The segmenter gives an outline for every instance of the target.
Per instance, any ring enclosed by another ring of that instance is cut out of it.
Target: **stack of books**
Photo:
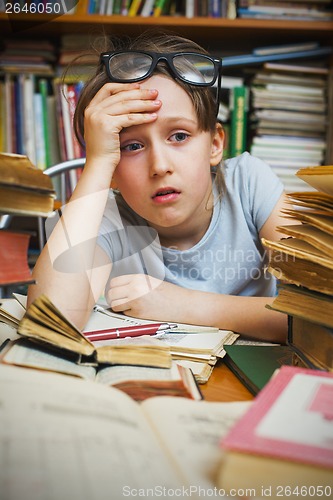
[[[284,233],[287,237],[276,242],[263,239],[263,243],[270,251],[270,258],[269,271],[285,283],[279,287],[278,295],[270,306],[275,310],[289,314],[289,326],[288,341],[296,353],[295,363],[303,366],[325,370],[333,371],[333,316],[332,312],[333,298],[333,166],[315,166],[301,169],[297,173],[298,177],[317,190],[315,191],[288,194],[292,208],[285,210],[285,215],[300,223],[276,227],[278,231]]]
[[[289,20],[300,21],[329,21],[333,19],[332,4],[331,0],[303,0],[299,1],[280,0],[280,2],[269,0],[240,0],[238,3],[237,13],[238,17],[244,18],[267,19]]]
[[[26,156],[13,154],[0,153],[0,220],[10,220],[9,214],[28,216],[41,216],[45,217],[52,212],[55,195],[51,179],[33,165]],[[31,233],[8,230],[8,223],[3,222],[0,232],[0,257],[1,261],[0,272],[0,286],[27,284],[33,282],[28,262],[28,249]]]
[[[54,45],[50,42],[46,40],[33,40],[7,39],[2,42],[2,46],[0,52],[0,68],[5,72],[18,74],[23,73],[33,73],[37,75],[44,75],[53,76],[53,69],[52,64],[56,61],[55,49]]]
[[[325,160],[326,142],[326,131],[328,119],[327,101],[328,87],[328,71],[325,65],[320,66],[308,63],[304,65],[294,64],[281,64],[269,62],[265,64],[253,77],[250,85],[252,112],[250,116],[251,127],[253,131],[250,149],[251,153],[267,162],[281,179],[287,191],[306,189],[306,185],[295,175],[296,171],[302,167],[322,164]]]
[[[115,313],[102,306],[96,306],[82,332],[77,329],[54,305],[47,297],[41,296],[26,311],[26,295],[13,294],[14,299],[8,299],[0,305],[0,320],[13,329],[14,337],[10,336],[12,342],[8,343],[0,358],[0,362],[58,372],[116,386],[138,401],[159,394],[185,396],[200,400],[201,396],[196,384],[207,382],[217,360],[225,355],[224,345],[233,343],[239,336],[233,332],[220,330],[216,328],[181,324],[170,324],[168,330],[157,336],[146,332],[157,323],[130,317]],[[129,329],[140,331],[133,337],[127,336]],[[130,369],[134,365],[138,371]]]

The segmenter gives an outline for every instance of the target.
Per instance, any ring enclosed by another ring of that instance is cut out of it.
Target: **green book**
[[[240,86],[230,89],[230,106],[231,118],[230,147],[230,156],[232,157],[242,154],[246,149],[246,140],[247,120],[249,96],[249,89],[245,86]]]
[[[291,347],[282,345],[252,345],[234,344],[232,345],[225,345],[224,348],[227,354],[223,359],[232,372],[238,377],[245,387],[255,396],[266,384],[270,379],[274,372],[283,365],[292,365],[293,352]]]

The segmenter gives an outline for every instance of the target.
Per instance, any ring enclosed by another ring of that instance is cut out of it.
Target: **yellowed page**
[[[145,491],[149,488],[171,488],[182,487],[182,483],[162,449],[144,417],[138,404],[121,391],[88,381],[62,375],[8,366],[0,364],[0,489],[2,497],[8,499],[41,500],[79,499],[86,500],[123,500],[131,492],[139,496],[138,490]]]
[[[180,398],[164,397],[157,397],[145,401],[142,405],[147,417],[158,434],[167,447],[178,467],[186,477],[187,483],[191,485],[193,489],[201,487],[206,490],[213,487],[220,465],[223,456],[220,442],[230,428],[248,409],[251,402],[220,403],[201,401],[194,401]]]
[[[172,352],[176,352],[191,353],[216,355],[232,333],[231,331],[217,330],[219,331],[208,333],[210,332],[204,333],[186,334],[178,333],[170,334],[168,333],[160,337],[161,341],[170,346]]]
[[[4,354],[2,360],[4,363],[43,370],[61,373],[88,379],[94,380],[96,375],[96,370],[93,366],[81,365],[52,353],[52,350],[48,351],[33,342],[25,342],[25,339],[20,339],[19,341],[14,343]]]
[[[305,182],[319,191],[321,191],[330,195],[333,195],[333,166],[320,166],[318,167],[310,167],[301,169],[295,173],[300,178]]]

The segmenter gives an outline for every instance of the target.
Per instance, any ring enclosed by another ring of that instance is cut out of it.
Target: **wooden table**
[[[253,395],[248,390],[230,370],[223,362],[223,358],[217,362],[207,383],[199,386],[202,393],[206,401],[219,401],[223,402],[238,401],[247,401],[253,399]]]

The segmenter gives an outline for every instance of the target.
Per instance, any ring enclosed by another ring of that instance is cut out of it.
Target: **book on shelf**
[[[327,99],[328,93],[328,79],[327,74],[299,73],[294,71],[293,65],[287,65],[283,68],[275,68],[273,63],[266,63],[263,67],[256,71],[251,79],[250,86],[252,111],[249,118],[251,126],[251,142],[249,148],[251,153],[267,162],[282,181],[287,192],[304,189],[305,184],[295,174],[298,168],[310,165],[321,165],[325,160],[327,145],[326,137],[327,133],[328,111]]]
[[[46,216],[52,212],[54,203],[55,193],[51,179],[32,164],[28,157],[21,155],[5,153],[0,153],[0,213],[13,213],[27,215],[31,215]]]
[[[47,351],[36,343],[26,339],[18,339],[16,340],[9,340],[1,345],[0,362],[6,364],[65,374],[93,381],[120,389],[137,401],[141,401],[145,399],[159,395],[179,397],[185,397],[198,400],[203,398],[190,368],[179,365],[175,362],[168,368],[158,368],[147,366],[119,365],[97,367],[77,364],[68,356],[62,356],[57,352]]]
[[[1,229],[0,232],[0,259],[1,263],[0,268],[0,286],[34,283],[32,278],[30,269],[28,263],[28,245],[29,247],[30,234]]]
[[[20,497],[19,491],[23,491],[29,500],[34,497],[36,480],[41,498],[55,499],[83,496],[89,490],[89,498],[97,500],[107,496],[120,500],[128,492],[159,491],[178,488],[194,488],[192,497],[199,488],[214,488],[213,477],[220,461],[222,453],[217,443],[248,408],[251,402],[220,403],[168,397],[150,398],[139,404],[118,389],[58,374],[41,372],[0,364],[0,398],[5,420],[12,424],[1,426],[1,455],[5,458],[0,473],[4,486],[2,492],[7,497]],[[19,461],[20,466],[12,475],[13,465]]]
[[[286,72],[294,74],[311,75],[327,75],[329,72],[328,66],[325,64],[323,65],[320,61],[318,65],[312,62],[310,63],[301,63],[297,61],[298,62],[288,63],[264,62],[263,68],[267,70],[272,70],[278,72]]]
[[[287,488],[295,494],[302,488],[306,499],[318,495],[321,489],[331,496],[333,484],[332,412],[333,404],[333,374],[287,366],[283,366],[256,397],[252,405],[242,418],[234,425],[221,444],[225,454],[219,474],[218,486],[230,491],[234,488],[251,490],[253,488],[261,496],[278,496],[280,490],[283,496]]]
[[[290,20],[309,21],[329,21],[333,19],[333,14],[332,9],[328,9],[320,3],[314,1],[311,6],[305,4],[301,4],[289,2],[287,5],[282,2],[273,4],[268,3],[260,4],[250,4],[245,7],[239,7],[237,10],[238,17],[245,18],[268,19]]]
[[[314,49],[319,47],[319,42],[302,42],[300,43],[286,44],[280,45],[268,46],[255,48],[252,52],[256,55],[267,55],[284,53],[288,53],[298,51],[302,51]]]
[[[149,336],[109,341],[100,345],[96,345],[88,340],[80,330],[64,316],[56,306],[45,296],[41,294],[30,306],[26,311],[18,326],[18,334],[39,344],[46,349],[53,349],[65,355],[70,355],[73,360],[78,363],[98,366],[104,364],[124,364],[167,368],[171,366],[171,359],[170,348]]]
[[[226,355],[222,360],[240,380],[254,396],[266,385],[277,369],[284,365],[292,365],[293,359],[293,352],[289,346],[281,345],[250,345],[236,344],[225,346]]]
[[[141,16],[146,17],[153,15],[154,9],[155,0],[145,0],[141,11]]]
[[[234,157],[243,153],[246,149],[246,145],[247,139],[246,135],[247,125],[247,117],[249,106],[249,90],[247,86],[243,85],[244,86],[237,86],[230,89],[230,111],[231,115],[230,122],[230,156]]]
[[[313,58],[321,56],[326,56],[332,53],[332,48],[328,46],[327,47],[321,46],[310,50],[281,53],[270,54],[262,55],[257,55],[252,52],[250,53],[238,55],[232,55],[223,57],[222,60],[223,67],[241,66],[244,65],[264,63],[266,62],[275,61],[306,58]]]

